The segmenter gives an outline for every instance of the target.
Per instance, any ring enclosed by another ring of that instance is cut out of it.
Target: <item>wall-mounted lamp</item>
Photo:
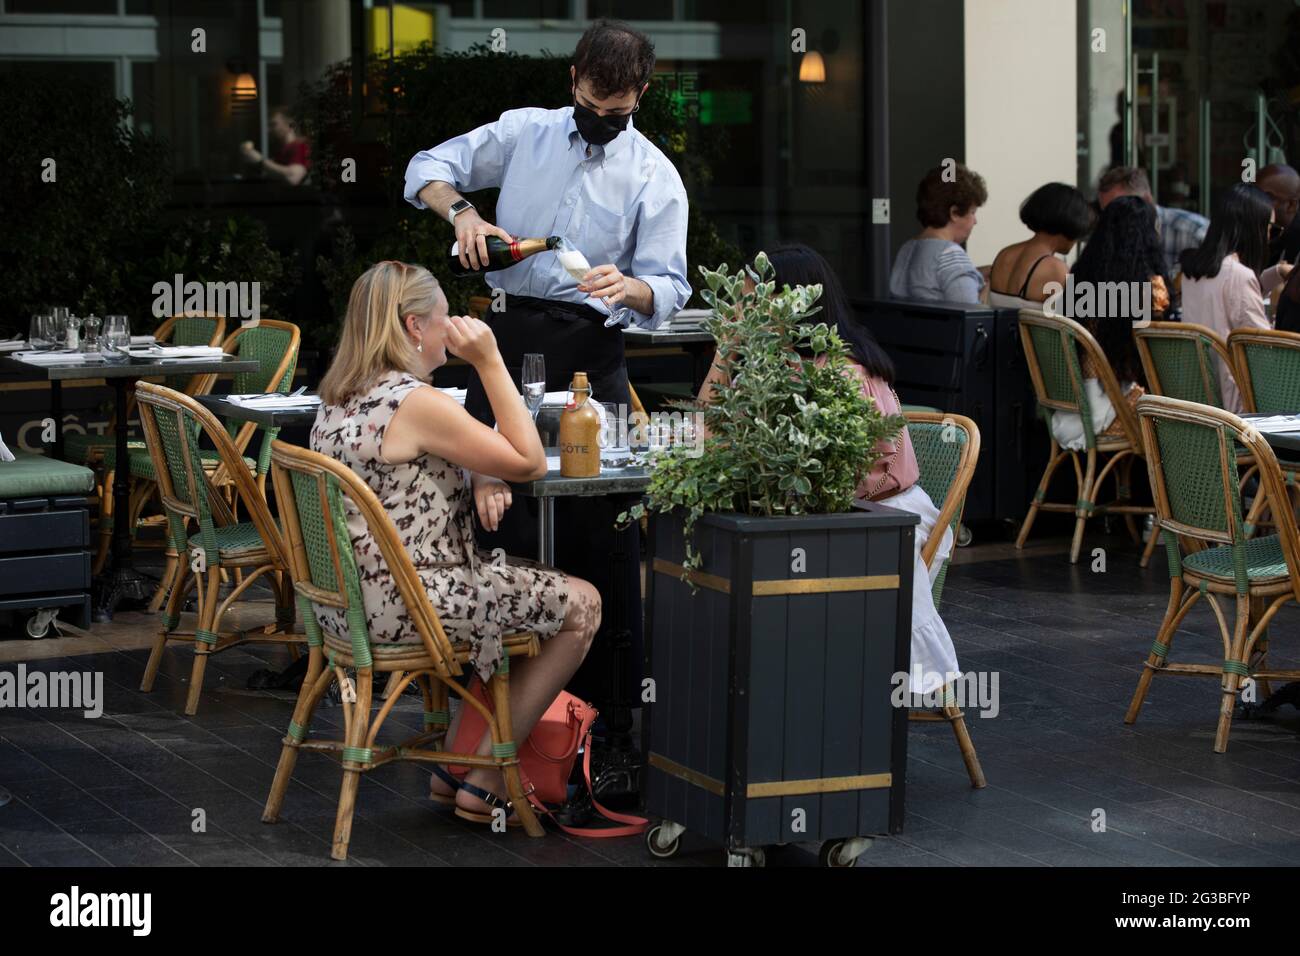
[[[232,106],[235,110],[250,109],[256,105],[258,94],[256,78],[246,70],[243,63],[231,61],[227,65],[228,71],[236,76],[235,80],[231,90],[231,98]]]
[[[814,50],[805,52],[801,60],[799,68],[799,80],[804,83],[819,84],[826,82],[825,65],[824,60],[820,52]]]

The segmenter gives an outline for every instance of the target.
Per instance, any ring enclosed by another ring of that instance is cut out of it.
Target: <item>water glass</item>
[[[29,349],[42,351],[55,348],[57,344],[55,337],[55,322],[52,314],[33,314],[30,321],[28,340]]]
[[[109,315],[104,319],[103,332],[100,338],[101,348],[101,353],[107,361],[120,362],[128,360],[131,335],[128,319],[125,315]]]
[[[521,384],[525,403],[534,419],[544,399],[546,383],[543,355],[538,353],[528,353],[523,356],[521,375]]]

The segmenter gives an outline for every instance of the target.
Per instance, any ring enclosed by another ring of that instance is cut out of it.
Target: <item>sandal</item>
[[[455,806],[456,792],[462,788],[463,782],[441,766],[434,764],[432,768],[432,775],[451,788],[452,793],[448,794],[430,791],[430,799],[435,802],[447,806]]]
[[[521,827],[522,823],[514,811],[512,803],[489,791],[467,783],[461,783],[459,789],[464,791],[482,801],[494,810],[503,809],[507,810],[506,824],[508,828]],[[456,806],[455,815],[469,821],[482,824],[491,824],[495,822],[495,813],[484,814],[472,811]]]

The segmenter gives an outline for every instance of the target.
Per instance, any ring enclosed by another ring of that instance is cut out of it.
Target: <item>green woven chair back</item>
[[[354,660],[358,666],[370,666],[372,658],[363,593],[360,586],[358,569],[348,529],[343,491],[333,474],[302,469],[291,463],[281,463],[290,480],[293,507],[300,528],[309,571],[309,584],[345,606]],[[308,596],[299,587],[297,600],[312,643],[321,643],[319,626]]]
[[[150,397],[140,392],[138,403],[139,413],[144,421],[146,441],[151,442],[150,421],[156,431],[172,488],[173,503],[163,496],[173,546],[181,556],[187,553],[186,517],[195,518],[208,566],[217,566],[219,559],[210,499],[200,450],[201,422],[186,407],[156,402]]]
[[[1158,412],[1143,411],[1142,415],[1151,422],[1156,446],[1152,468],[1157,468],[1165,491],[1167,514],[1160,514],[1161,519],[1171,519],[1179,525],[1179,533],[1220,545],[1228,544],[1232,549],[1234,571],[1240,593],[1248,591],[1246,568],[1247,529],[1243,516],[1236,471],[1235,430],[1217,421],[1197,422],[1163,416]],[[1177,534],[1164,534],[1171,573],[1181,573],[1181,551]]]
[[[941,510],[958,472],[961,458],[969,437],[963,428],[938,422],[909,422],[907,428],[916,456],[919,469],[919,483],[936,507]],[[936,578],[932,591],[936,608],[940,603],[949,562],[945,560]],[[955,538],[960,524],[961,507],[959,505],[950,524]],[[942,529],[936,528],[933,533],[942,534]]]
[[[205,346],[211,343],[218,327],[218,319],[204,316],[183,316],[178,318],[172,327],[169,339],[170,344],[180,346]],[[191,375],[171,375],[164,378],[164,385],[177,391],[185,391],[191,380]]]
[[[1164,336],[1156,334],[1142,336],[1158,377],[1160,395],[1221,408],[1223,404],[1219,378],[1219,358],[1210,340],[1203,336],[1190,337],[1185,335]]]
[[[1031,324],[1027,326],[1034,360],[1039,370],[1043,391],[1038,397],[1040,401],[1040,412],[1050,427],[1050,417],[1054,410],[1070,411],[1081,416],[1087,449],[1095,446],[1090,403],[1083,385],[1084,378],[1079,358],[1079,346],[1072,328],[1063,323],[1050,326]],[[1055,403],[1052,407],[1041,403],[1045,400]]]
[[[1243,343],[1246,368],[1254,395],[1256,412],[1268,414],[1288,414],[1300,411],[1300,348],[1269,344],[1249,340]]]
[[[286,329],[262,325],[242,331],[236,343],[238,357],[245,359],[253,359],[259,362],[259,368],[254,371],[234,373],[231,394],[247,394],[262,393],[271,390],[288,395],[295,372],[298,354],[295,348],[288,365],[273,389],[271,380],[293,340],[292,333]],[[259,425],[250,446],[256,448],[256,467],[258,476],[266,474],[270,464],[271,442],[278,436],[279,428]],[[225,424],[233,438],[241,427],[239,422],[229,421]]]

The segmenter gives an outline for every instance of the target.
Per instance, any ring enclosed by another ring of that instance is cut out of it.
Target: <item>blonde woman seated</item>
[[[520,630],[535,631],[543,641],[539,657],[511,662],[510,700],[515,738],[522,741],[579,666],[600,623],[600,594],[587,582],[513,556],[501,563],[475,548],[472,512],[491,530],[512,501],[506,482],[534,479],[546,473],[546,460],[538,432],[500,356],[492,331],[478,319],[448,315],[448,303],[436,279],[423,267],[388,261],[372,266],[353,286],[338,351],[319,388],[323,403],[311,433],[311,447],[342,462],[363,478],[387,509],[451,641],[470,641],[474,671],[486,682],[502,658],[502,634]],[[348,513],[348,524],[359,568],[371,640],[377,644],[418,641],[398,591],[359,513]],[[455,805],[457,816],[488,823],[495,807],[509,807],[500,771],[475,767],[462,782],[438,767],[431,783],[433,799]],[[472,365],[482,380],[499,428],[495,431],[474,419],[453,399],[427,383],[432,373],[446,362],[449,352]],[[321,624],[346,635],[347,623],[342,610],[316,605]],[[491,753],[486,732],[477,752]],[[455,739],[455,722],[447,739]]]
[[[933,582],[953,549],[952,528],[942,528],[943,539],[928,569],[920,555],[934,528],[940,512],[919,483],[919,466],[906,427],[894,441],[883,441],[877,449],[882,456],[857,489],[857,498],[875,501],[920,516],[915,534],[911,653],[911,676],[920,671],[923,685],[917,687],[908,676],[911,694],[928,694],[960,676],[954,645],[933,601]],[[803,244],[785,244],[769,252],[776,287],[821,284],[824,289],[819,304],[822,310],[808,321],[825,323],[836,330],[848,347],[850,371],[859,382],[863,396],[873,401],[884,415],[900,414],[900,405],[892,386],[895,371],[891,360],[868,329],[856,320],[836,274],[820,254]],[[700,390],[699,399],[703,404],[713,400],[713,384],[725,381],[725,373],[716,360]],[[824,356],[808,356],[815,362],[825,362]]]

